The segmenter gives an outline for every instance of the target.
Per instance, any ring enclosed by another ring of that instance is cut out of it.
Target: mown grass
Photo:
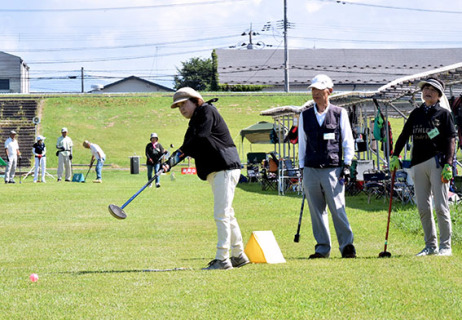
[[[354,232],[358,258],[354,260],[341,259],[333,229],[333,250],[330,260],[307,260],[314,248],[308,209],[305,205],[300,244],[293,242],[299,216],[301,197],[293,194],[282,197],[273,192],[263,192],[258,184],[243,184],[238,186],[234,206],[246,243],[252,231],[272,229],[287,263],[274,265],[256,264],[229,271],[205,272],[200,270],[214,257],[216,237],[210,186],[196,177],[179,175],[179,168],[174,168],[176,181],[169,175],[162,176],[162,188],[148,188],[126,208],[129,217],[122,222],[112,218],[106,208],[111,203],[121,206],[146,182],[144,167],[139,175],[128,174],[129,156],[143,154],[150,132],[155,131],[161,136],[161,143],[180,145],[187,123],[176,111],[169,108],[171,96],[69,97],[46,99],[40,132],[47,137],[49,173],[55,174],[54,144],[62,126],[67,126],[76,145],[74,164],[88,163],[91,154],[81,146],[81,141],[88,139],[100,144],[106,152],[111,169],[104,167],[103,184],[81,183],[56,183],[50,177],[47,184],[33,184],[30,177],[21,184],[1,186],[0,239],[2,246],[0,253],[0,319],[334,319],[461,319],[462,310],[459,306],[462,296],[461,243],[454,243],[454,256],[417,258],[415,254],[423,248],[423,236],[415,207],[394,205],[388,250],[393,254],[391,259],[377,259],[378,254],[383,250],[388,204],[381,200],[373,200],[369,205],[364,195],[347,198],[348,215]],[[272,119],[257,115],[261,110],[280,105],[301,105],[307,98],[303,95],[276,96],[264,95],[221,95],[217,106],[226,119],[237,145],[239,130],[259,121]],[[460,237],[460,205],[452,209],[456,240]],[[148,269],[168,269],[184,268],[180,271],[144,272]],[[28,277],[32,273],[39,273],[39,282],[31,283]],[[254,151],[268,151],[269,145],[252,146]],[[76,172],[86,173],[86,167],[74,167]]]
[[[354,260],[341,260],[334,235],[331,259],[310,261],[306,258],[315,250],[308,210],[304,214],[300,243],[293,243],[302,198],[295,196],[280,197],[274,192],[262,192],[257,184],[239,184],[234,207],[246,242],[254,230],[272,230],[287,262],[275,265],[255,264],[229,271],[206,272],[200,270],[214,255],[216,238],[210,187],[195,176],[185,176],[176,172],[176,180],[171,180],[169,175],[162,176],[162,188],[148,188],[126,208],[128,219],[121,221],[112,218],[106,209],[109,203],[122,204],[143,185],[146,179],[144,171],[137,175],[130,175],[127,171],[104,169],[103,184],[81,183],[57,183],[51,180],[46,184],[32,184],[30,177],[21,184],[3,186],[0,237],[2,243],[0,273],[0,318],[5,319],[305,319],[313,318],[326,319],[459,319],[462,315],[459,302],[462,297],[461,257],[459,244],[454,245],[454,256],[418,258],[414,256],[424,245],[420,234],[404,231],[393,223],[390,232],[390,259],[377,259],[383,248],[388,205],[381,200],[373,200],[369,206],[364,195],[347,198],[347,206],[359,257]],[[186,268],[180,271],[142,272],[147,269],[168,269]],[[36,272],[40,277],[37,283],[29,282],[28,275]]]

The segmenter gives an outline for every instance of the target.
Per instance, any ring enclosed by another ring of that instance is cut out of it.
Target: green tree
[[[210,86],[211,91],[219,91],[219,84],[218,65],[218,59],[215,48],[212,52],[212,67],[213,71],[212,75],[211,88]]]
[[[182,62],[182,68],[177,68],[178,74],[174,78],[174,85],[175,89],[187,86],[199,91],[206,91],[211,89],[211,86],[214,72],[211,58],[203,59],[195,57],[186,62]]]

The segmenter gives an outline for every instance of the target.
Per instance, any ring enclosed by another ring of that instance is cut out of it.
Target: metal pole
[[[84,69],[85,68],[81,67],[81,92],[84,93]]]
[[[288,26],[287,15],[287,0],[284,0],[284,23],[283,21],[284,27],[284,80],[285,78],[284,83],[285,92],[289,92],[289,56],[288,52],[287,33]]]

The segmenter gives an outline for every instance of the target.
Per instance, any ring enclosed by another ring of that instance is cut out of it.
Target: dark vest
[[[305,162],[305,167],[323,168],[328,167],[337,167],[341,165],[342,149],[341,133],[340,124],[341,108],[330,104],[322,126],[320,126],[316,118],[314,107],[309,108],[303,112],[303,129],[307,136]]]

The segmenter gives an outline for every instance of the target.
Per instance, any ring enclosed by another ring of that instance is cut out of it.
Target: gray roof
[[[289,84],[306,86],[316,74],[324,73],[330,76],[336,85],[350,85],[355,84],[381,86],[401,77],[418,73],[426,72],[462,61],[462,48],[453,49],[313,49],[289,50]],[[218,70],[220,83],[237,84],[260,84],[280,86],[284,84],[284,50],[279,49],[249,50],[220,49],[216,51],[218,58]]]
[[[105,85],[102,90],[115,86],[128,81],[131,80],[136,80],[150,85],[158,88],[164,91],[173,92],[174,90],[172,89],[158,84],[144,79],[133,75],[128,77],[127,77],[115,82]]]

